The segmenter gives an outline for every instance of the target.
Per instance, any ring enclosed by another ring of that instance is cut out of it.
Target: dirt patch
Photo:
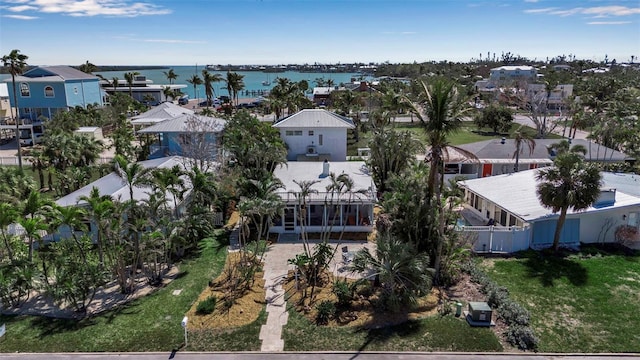
[[[360,295],[345,309],[337,309],[337,315],[328,322],[327,326],[344,326],[366,328],[378,328],[400,324],[410,320],[415,320],[436,314],[440,292],[435,287],[429,295],[419,298],[417,306],[412,309],[401,309],[396,313],[387,312],[383,313],[376,310],[373,304],[375,296],[370,300]],[[335,278],[332,274],[327,273],[323,275],[323,280],[321,285],[315,288],[313,302],[301,305],[302,291],[297,291],[294,273],[290,271],[284,285],[288,303],[295,307],[297,311],[307,318],[310,322],[314,322],[318,313],[316,306],[324,301],[330,301],[335,303],[338,299],[332,291]],[[341,279],[353,284],[354,279]],[[310,293],[310,287],[306,290]]]
[[[215,279],[210,284],[199,296],[187,313],[189,320],[189,329],[198,330],[213,329],[222,330],[226,330],[249,324],[256,320],[261,312],[265,305],[265,282],[263,278],[264,273],[261,271],[254,273],[253,284],[241,297],[234,299],[230,306],[225,306],[224,301],[229,295],[229,288],[230,284],[227,281],[227,274],[231,267],[237,265],[241,259],[241,254],[238,252],[228,254],[224,271]],[[196,313],[197,307],[199,303],[205,300],[211,296],[217,298],[216,307],[213,313],[201,315]]]

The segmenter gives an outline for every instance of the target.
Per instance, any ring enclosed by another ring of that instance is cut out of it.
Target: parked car
[[[189,103],[189,99],[188,96],[184,96],[186,97],[182,97],[178,99],[178,104],[181,105],[187,105]]]
[[[44,134],[42,133],[35,133],[32,139],[29,133],[29,136],[25,138],[20,138],[20,145],[23,146],[32,146],[35,144],[42,143]],[[35,143],[34,142],[35,139]]]
[[[221,101],[218,99],[213,99],[211,100],[206,100],[199,103],[200,108],[201,107],[205,107],[209,106],[209,107],[213,106],[217,106],[221,105]]]

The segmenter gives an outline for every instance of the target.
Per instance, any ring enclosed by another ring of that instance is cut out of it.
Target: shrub
[[[535,335],[530,327],[526,326],[510,326],[505,333],[508,342],[522,350],[535,350],[537,347],[539,341]]]
[[[509,294],[508,290],[504,287],[496,286],[491,288],[492,289],[487,293],[488,299],[488,304],[493,308],[498,308],[507,301],[509,301]]]
[[[341,280],[336,280],[333,285],[333,292],[337,298],[337,306],[345,306],[349,305],[354,298],[357,285],[356,283],[351,284],[351,286],[348,282]]]
[[[215,309],[217,302],[217,298],[214,296],[209,296],[209,297],[199,303],[198,304],[196,310],[196,314],[201,315],[212,314]]]
[[[503,302],[498,309],[498,316],[505,321],[508,325],[516,325],[525,326],[529,325],[529,321],[530,317],[529,312],[517,303],[511,300],[506,300],[508,301]]]
[[[315,320],[318,325],[324,325],[328,324],[329,320],[335,315],[336,309],[335,304],[329,300],[325,300],[320,303],[316,307],[317,312]]]

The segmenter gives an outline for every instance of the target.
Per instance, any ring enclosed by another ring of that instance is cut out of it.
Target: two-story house
[[[321,109],[306,109],[284,118],[272,126],[280,130],[280,134],[288,149],[287,161],[345,161],[347,152],[347,131],[356,127],[352,120],[343,116]]]
[[[42,122],[47,119],[51,119],[56,113],[79,106],[85,108],[90,105],[103,106],[103,93],[100,88],[98,77],[80,71],[68,66],[43,66],[34,68],[15,78],[17,105],[14,96],[12,78],[5,80],[7,84],[10,103],[17,110],[14,116],[17,120],[5,116],[0,122],[0,129],[15,129],[18,120],[18,127],[21,131],[21,139],[30,140],[33,144],[36,135],[43,132]]]

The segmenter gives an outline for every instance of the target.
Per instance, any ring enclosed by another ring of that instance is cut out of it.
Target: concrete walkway
[[[284,342],[282,338],[282,327],[287,324],[288,316],[285,298],[285,293],[282,285],[289,270],[294,268],[287,264],[287,260],[303,252],[303,244],[299,241],[283,241],[270,245],[264,257],[264,275],[266,292],[265,299],[267,304],[266,309],[268,314],[266,324],[262,326],[259,337],[262,341],[261,352],[273,352],[284,351]],[[328,268],[337,276],[355,278],[362,276],[347,272],[342,261],[341,247],[347,246],[349,252],[355,252],[364,247],[374,250],[375,244],[364,241],[344,241],[340,243],[333,241],[328,243],[338,250]],[[311,248],[319,241],[309,241]]]

